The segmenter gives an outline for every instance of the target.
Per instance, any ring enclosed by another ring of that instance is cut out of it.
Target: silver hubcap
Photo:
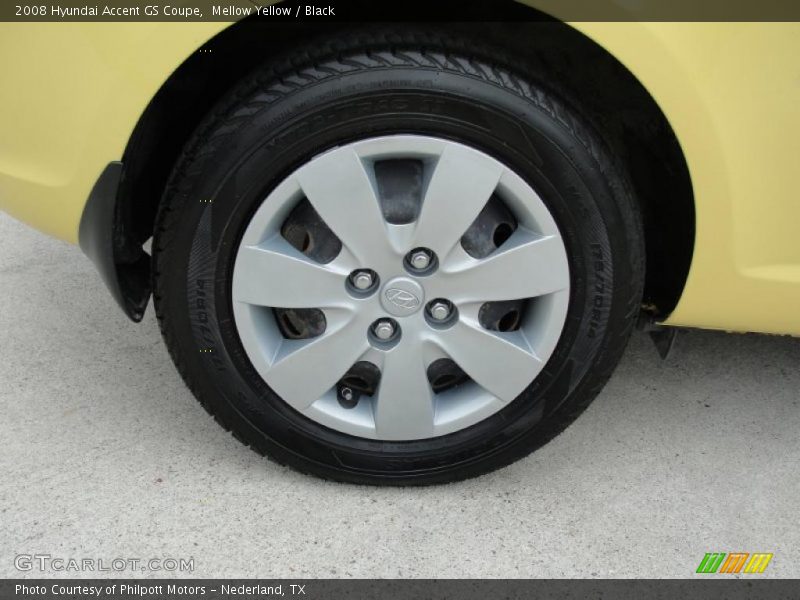
[[[414,440],[452,433],[486,419],[515,399],[539,373],[558,343],[567,313],[570,281],[566,250],[554,220],[537,193],[519,176],[492,157],[462,144],[425,136],[401,135],[368,139],[334,149],[312,159],[278,185],[257,210],[245,232],[235,260],[232,290],[236,327],[250,361],[271,388],[295,409],[316,422],[345,433],[379,440]],[[418,210],[413,221],[397,225],[386,218],[385,191],[376,179],[377,163],[391,160],[412,160],[423,166]],[[341,243],[337,256],[325,264],[315,261],[284,238],[280,228],[295,207],[305,198]],[[466,251],[462,238],[492,197],[500,199],[516,220],[516,229],[489,254],[477,259]],[[286,339],[272,309],[315,310],[324,315],[324,332],[306,339]],[[485,305],[525,299],[524,309],[508,330],[489,330],[482,321]],[[354,398],[353,390],[340,384],[348,370],[361,361],[373,364],[380,376],[372,393]],[[448,359],[466,376],[456,386],[439,389],[430,378],[433,364]],[[341,402],[343,390],[349,394],[347,406]]]

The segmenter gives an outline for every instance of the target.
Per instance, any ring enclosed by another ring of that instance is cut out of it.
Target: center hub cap
[[[424,300],[424,291],[420,285],[411,279],[400,277],[387,282],[381,293],[381,302],[384,309],[393,316],[404,317],[415,313],[423,306]]]

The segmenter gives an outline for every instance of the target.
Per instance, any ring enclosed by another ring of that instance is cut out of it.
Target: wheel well
[[[573,28],[509,0],[502,0],[491,7],[497,15],[503,6],[517,21],[448,25],[448,31],[458,30],[504,48],[514,59],[526,63],[541,85],[549,87],[568,100],[580,98],[578,109],[585,114],[629,170],[636,197],[642,208],[647,245],[646,276],[643,308],[656,318],[666,318],[676,305],[686,281],[693,252],[695,227],[694,199],[688,170],[681,148],[664,114],[633,74],[603,48]],[[305,43],[317,35],[332,35],[336,26],[311,21],[288,24],[246,19],[222,31],[201,48],[179,66],[154,97],[139,120],[123,156],[125,171],[118,195],[118,223],[126,223],[129,248],[137,250],[151,235],[160,199],[170,173],[184,145],[205,114],[239,80],[269,57],[284,54],[303,39]],[[530,20],[518,21],[521,8]]]

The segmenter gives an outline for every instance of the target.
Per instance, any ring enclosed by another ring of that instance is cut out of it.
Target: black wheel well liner
[[[503,49],[528,65],[541,85],[549,86],[568,100],[580,98],[578,109],[586,115],[627,168],[643,212],[647,250],[643,309],[657,319],[663,319],[676,307],[688,275],[694,246],[695,228],[694,201],[689,171],[677,139],[661,109],[632,73],[603,48],[573,28],[550,19],[530,8],[530,20],[524,21],[442,25],[449,31],[470,33],[470,28],[479,27],[481,39]],[[312,21],[292,23],[245,19],[220,32],[179,66],[152,99],[137,124],[123,155],[124,172],[117,195],[117,225],[126,228],[117,247],[118,261],[139,261],[142,244],[151,237],[160,199],[170,173],[186,141],[207,112],[239,80],[272,55],[284,54],[301,40],[305,42],[317,35],[331,35],[337,27],[353,29],[351,24],[333,25]],[[521,5],[503,0],[492,7],[506,5],[517,18]]]

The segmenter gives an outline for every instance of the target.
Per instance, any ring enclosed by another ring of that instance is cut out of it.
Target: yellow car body
[[[678,305],[664,323],[668,325],[800,335],[800,240],[798,233],[800,218],[796,174],[800,161],[800,23],[580,22],[570,23],[624,64],[652,96],[674,131],[688,166],[695,203],[696,234],[690,272]],[[232,24],[223,22],[151,23],[3,23],[0,32],[0,209],[45,232],[75,244],[82,213],[93,186],[108,162],[121,159],[142,112],[174,70],[215,35]]]

